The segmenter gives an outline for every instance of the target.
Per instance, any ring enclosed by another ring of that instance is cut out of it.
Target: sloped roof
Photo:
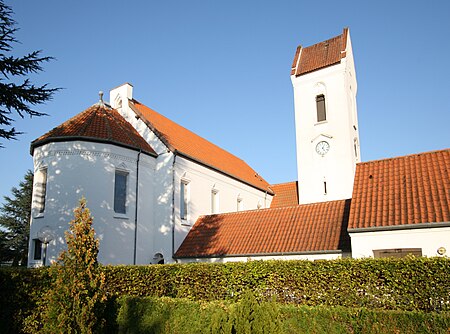
[[[357,164],[349,223],[349,229],[381,228],[419,224],[423,223],[450,222],[450,149],[428,152],[394,158],[367,162]]]
[[[271,188],[275,194],[272,200],[271,204],[271,208],[274,208],[298,205],[298,184],[297,180],[292,182],[283,183],[279,184],[271,185]]]
[[[176,258],[189,258],[223,256],[237,256],[273,254],[288,254],[293,253],[350,250],[350,240],[347,231],[348,218],[350,207],[350,200],[340,200],[327,202],[293,206],[289,207],[258,210],[203,216],[199,218],[175,254]]]
[[[73,117],[35,140],[31,144],[31,155],[36,147],[43,145],[49,142],[60,141],[68,141],[79,140],[101,142],[109,143],[136,150],[141,150],[145,153],[156,156],[155,152],[152,148],[139,134],[130,123],[127,122],[116,110],[109,107],[102,103],[98,103]]]
[[[346,54],[345,52],[347,43],[348,28],[344,28],[342,34],[322,42],[303,48],[302,46],[298,46],[296,52],[293,62],[291,71],[291,75],[299,76],[313,71],[339,63],[342,58],[345,58]]]
[[[209,167],[248,184],[261,190],[272,194],[269,184],[260,176],[244,161],[196,134],[174,122],[146,106],[135,100],[130,101],[130,106],[136,113],[156,134],[171,151]]]

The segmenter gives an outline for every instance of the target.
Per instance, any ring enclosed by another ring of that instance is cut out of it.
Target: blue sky
[[[52,101],[38,107],[39,111],[49,113],[48,117],[18,119],[14,126],[25,133],[16,141],[2,142],[6,148],[0,149],[0,196],[9,195],[11,187],[18,185],[27,169],[32,169],[32,159],[29,153],[29,142],[97,102],[100,89],[109,97],[109,90],[125,82],[132,82],[136,99],[166,116],[243,159],[272,184],[296,180],[295,134],[292,86],[290,80],[290,68],[297,45],[308,46],[340,34],[344,26],[349,26],[353,46],[358,84],[357,98],[362,160],[366,161],[450,147],[450,19],[450,1],[289,1],[208,1],[204,0],[182,1],[60,1],[54,0],[42,1],[8,0],[20,29],[16,36],[22,43],[15,45],[16,56],[38,49],[57,59],[45,65],[45,71],[31,77],[35,83],[48,83],[53,87],[62,87]]]

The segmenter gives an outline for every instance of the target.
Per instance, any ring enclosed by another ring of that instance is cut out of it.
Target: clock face
[[[320,141],[316,146],[316,151],[319,155],[323,156],[329,151],[330,147],[329,143],[325,141]]]

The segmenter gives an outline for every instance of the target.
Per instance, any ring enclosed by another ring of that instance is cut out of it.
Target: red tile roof
[[[256,188],[273,194],[267,182],[260,176],[244,161],[176,123],[137,101],[130,101],[130,106],[136,113],[163,142],[171,151],[186,157],[250,185]]]
[[[271,204],[271,208],[284,207],[289,206],[293,206],[298,205],[298,181],[293,181],[293,182],[271,185],[271,188],[275,194],[272,200]]]
[[[36,147],[43,145],[49,142],[60,141],[78,140],[102,142],[110,143],[136,150],[141,150],[146,153],[152,155],[157,155],[152,148],[126,120],[114,109],[107,106],[102,103],[98,103],[73,117],[35,140],[31,144],[31,155]]]
[[[347,43],[348,28],[344,28],[342,34],[317,44],[304,48],[302,46],[298,46],[291,69],[291,75],[299,76],[313,71],[339,63],[342,58],[345,58],[346,54],[345,52]]]
[[[374,228],[382,228],[425,223],[444,222],[450,222],[450,149],[429,152],[357,164],[353,193],[351,211],[349,222],[349,229]]]
[[[230,213],[215,215],[201,216],[197,221],[177,251],[174,257],[183,258],[189,258],[219,256],[241,256],[262,254],[288,254],[293,253],[350,250],[350,240],[347,231],[347,225],[350,206],[350,200],[340,200],[327,202],[293,206],[289,207]]]

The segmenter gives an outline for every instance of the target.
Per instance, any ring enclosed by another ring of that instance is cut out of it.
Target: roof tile
[[[297,180],[292,182],[283,183],[279,184],[271,185],[271,188],[275,194],[272,200],[271,204],[271,208],[290,206],[298,205],[298,184]]]
[[[240,256],[255,254],[278,253],[287,253],[350,250],[350,241],[347,231],[347,226],[350,207],[350,200],[340,200],[327,202],[268,209],[203,216],[199,218],[175,254],[178,258],[233,255]]]
[[[98,103],[73,117],[35,140],[31,144],[31,150],[37,147],[53,141],[58,141],[79,140],[107,142],[134,149],[139,149],[148,154],[157,155],[152,148],[139,134],[116,110],[109,107],[102,103]]]
[[[226,174],[261,190],[266,191],[271,194],[273,193],[267,182],[244,161],[212,143],[167,118],[148,107],[135,100],[130,102],[132,108],[146,123],[166,145],[170,150]]]
[[[396,226],[438,222],[450,222],[450,149],[428,152],[394,158],[367,162],[357,164],[349,225],[350,229]]]

